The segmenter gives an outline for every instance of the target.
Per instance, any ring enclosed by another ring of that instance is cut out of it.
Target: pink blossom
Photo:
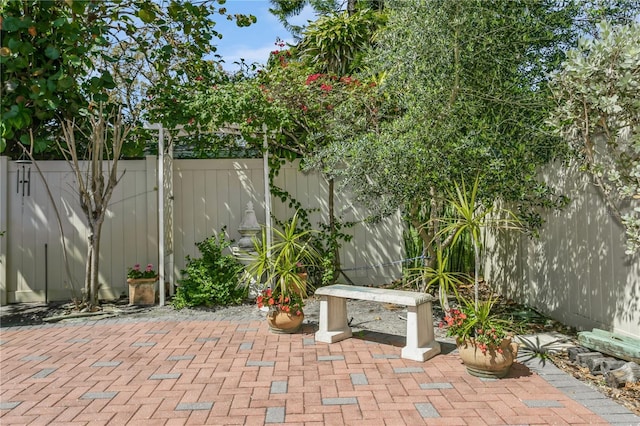
[[[317,74],[312,74],[307,77],[305,84],[308,85],[312,82],[323,76],[323,74],[319,73],[315,73]]]

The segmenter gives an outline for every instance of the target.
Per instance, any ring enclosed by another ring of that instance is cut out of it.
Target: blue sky
[[[227,0],[223,7],[227,7],[227,13],[233,14],[237,13],[250,14],[256,16],[257,22],[248,27],[239,28],[233,21],[228,21],[221,16],[217,21],[216,29],[224,36],[221,40],[216,40],[217,54],[221,55],[225,62],[224,68],[228,70],[236,70],[237,66],[232,63],[242,58],[248,63],[257,62],[264,64],[268,58],[270,52],[278,48],[275,44],[278,37],[286,42],[293,43],[293,37],[280,23],[276,17],[269,13],[270,2],[266,0]],[[292,22],[297,25],[307,24],[307,20],[314,20],[313,10],[307,8]]]

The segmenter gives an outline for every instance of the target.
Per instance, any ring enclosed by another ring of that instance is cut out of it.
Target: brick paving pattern
[[[0,352],[0,425],[63,425],[200,425],[253,424],[346,425],[495,425],[640,424],[638,417],[584,385],[575,383],[566,374],[547,366],[515,363],[508,378],[500,380],[483,380],[469,375],[455,353],[442,354],[423,363],[398,358],[403,338],[379,338],[381,333],[363,333],[336,344],[314,343],[314,325],[306,324],[301,333],[290,335],[271,334],[265,321],[240,322],[191,320],[187,321],[104,321],[2,329]]]

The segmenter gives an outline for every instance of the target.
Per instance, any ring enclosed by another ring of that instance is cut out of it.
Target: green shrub
[[[233,255],[224,255],[223,251],[232,244],[224,238],[224,228],[218,237],[214,236],[195,244],[202,255],[202,258],[194,259],[187,255],[187,268],[181,271],[184,278],[181,279],[172,303],[177,310],[185,307],[239,304],[247,298],[247,287],[239,284],[239,276],[243,269],[243,265],[239,263]]]

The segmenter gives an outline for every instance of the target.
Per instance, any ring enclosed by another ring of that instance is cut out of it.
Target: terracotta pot
[[[133,279],[131,278],[127,279],[129,290],[129,305],[151,305],[155,304],[156,298],[156,284],[158,280],[158,277],[153,277],[151,278],[143,278]]]
[[[293,314],[281,311],[267,313],[267,321],[272,332],[289,334],[292,333],[296,333],[301,327],[304,317],[304,312],[299,315]]]
[[[504,338],[500,346],[501,352],[496,349],[488,349],[485,354],[477,347],[472,339],[458,340],[457,345],[460,356],[469,374],[477,377],[490,378],[500,378],[505,377],[508,373],[510,368],[517,356],[518,347],[516,343],[512,343],[510,338]]]

